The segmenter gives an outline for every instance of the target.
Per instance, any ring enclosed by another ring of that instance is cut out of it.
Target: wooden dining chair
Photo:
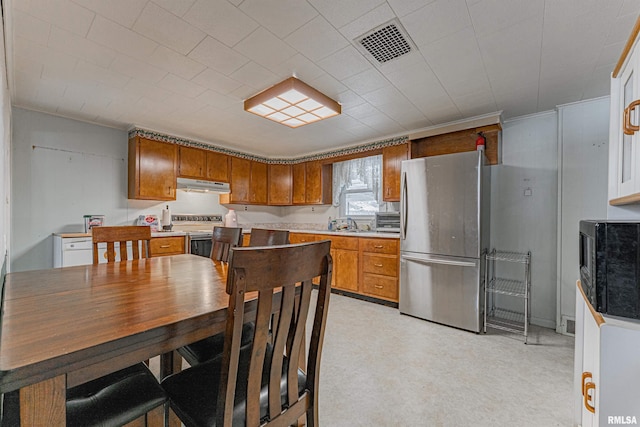
[[[211,360],[167,377],[161,383],[169,396],[171,408],[186,426],[290,426],[305,414],[308,426],[318,426],[318,394],[320,374],[319,369],[329,302],[332,267],[329,240],[315,242],[281,246],[233,249],[230,255],[227,284],[229,303],[223,354]],[[255,332],[251,343],[242,346],[242,327],[245,322],[245,294],[258,291]],[[309,311],[313,311],[313,319],[306,373],[299,370],[298,363]],[[312,278],[321,277],[315,307],[311,305]],[[274,340],[270,341],[271,313],[279,310],[278,322],[274,327]]]
[[[274,230],[268,229],[252,228],[251,231],[249,243],[249,246],[268,246],[289,244],[289,230]]]
[[[242,246],[242,228],[238,227],[221,227],[217,226],[213,228],[212,243],[212,249],[210,258],[214,260],[226,262],[228,261],[229,254],[229,250],[234,247]]]
[[[127,242],[131,242],[132,252],[132,259],[148,258],[150,255],[149,247],[151,236],[150,226],[101,226],[92,228],[93,256],[93,264],[99,264],[99,256],[98,245],[106,242],[107,250],[105,254],[107,258],[107,262],[115,262],[116,258],[115,243],[119,242],[119,252],[121,261],[125,261],[129,259],[127,248]]]

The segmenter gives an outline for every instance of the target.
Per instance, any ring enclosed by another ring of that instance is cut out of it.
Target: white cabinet
[[[575,424],[583,426],[604,426],[614,424],[640,424],[640,364],[637,359],[640,352],[640,322],[602,316],[594,311],[584,296],[579,283],[576,295],[576,330],[574,372],[574,410]]]
[[[53,257],[54,263],[53,268],[76,266],[81,265],[89,265],[93,263],[92,237],[65,237],[62,235],[54,235],[54,252]],[[98,246],[99,263],[107,263],[107,253],[106,243],[100,243]],[[115,242],[114,247],[116,254],[116,261],[120,261],[119,242]],[[127,252],[130,259],[132,254],[131,242],[127,242]]]
[[[609,164],[609,194],[610,204],[617,205],[640,202],[640,150],[638,146],[640,142],[640,46],[638,46],[638,33],[632,33],[630,40],[629,49],[625,51],[612,75],[611,86],[611,92]]]

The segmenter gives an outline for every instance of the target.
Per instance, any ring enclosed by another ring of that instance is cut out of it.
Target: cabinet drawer
[[[389,299],[396,301],[398,300],[398,283],[396,278],[388,276],[384,276],[376,274],[364,273],[363,276],[362,291],[366,294],[378,297]]]
[[[360,250],[363,252],[370,252],[390,254],[397,254],[398,240],[396,239],[386,239],[364,238],[360,238]]]
[[[291,244],[303,243],[316,241],[318,240],[318,236],[314,234],[302,233],[290,233],[289,238]]]
[[[176,236],[172,237],[155,237],[151,239],[150,244],[150,252],[152,257],[159,256],[168,255],[181,254],[185,253],[185,238],[181,236]]]
[[[324,238],[330,239],[332,243],[331,247],[335,249],[358,250],[358,238],[356,237],[334,236],[321,236]]]
[[[363,256],[363,273],[372,273],[395,277],[398,275],[398,257],[390,255],[376,255],[365,253]]]

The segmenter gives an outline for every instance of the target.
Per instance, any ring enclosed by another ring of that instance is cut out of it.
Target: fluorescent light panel
[[[246,100],[244,104],[244,109],[249,112],[293,128],[298,127],[341,114],[341,105],[332,99],[294,77],[291,77]]]

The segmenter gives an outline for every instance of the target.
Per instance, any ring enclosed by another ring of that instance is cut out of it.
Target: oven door
[[[190,253],[196,255],[206,257],[210,257],[211,252],[212,248],[212,241],[211,237],[190,237]]]

